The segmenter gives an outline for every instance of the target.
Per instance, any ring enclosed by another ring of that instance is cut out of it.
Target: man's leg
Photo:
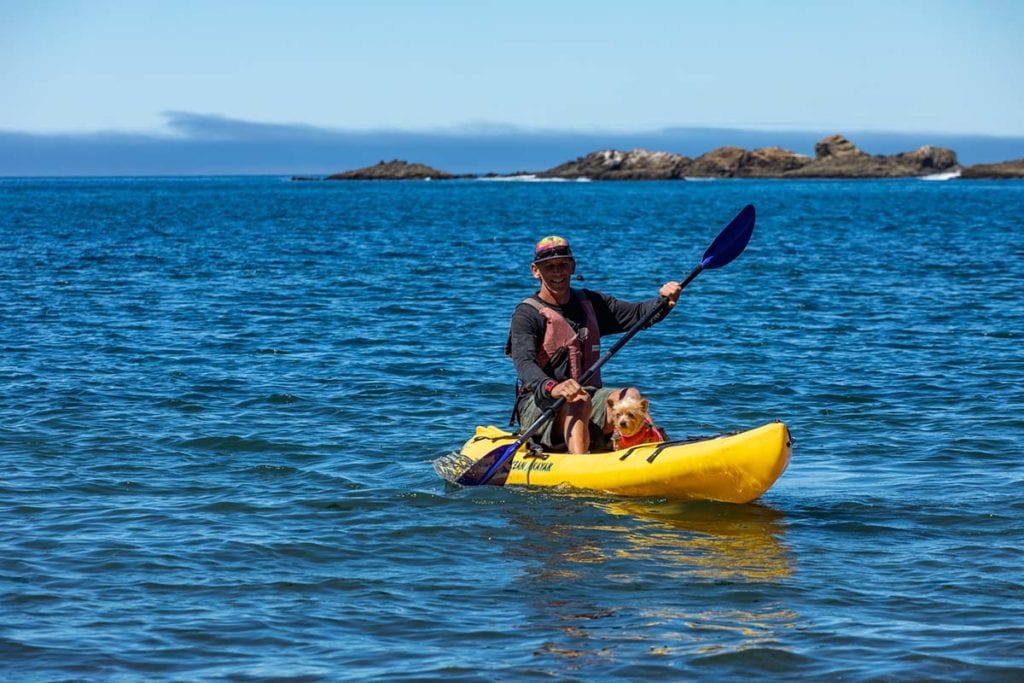
[[[591,399],[583,401],[578,401],[566,404],[560,412],[559,418],[562,423],[562,428],[569,453],[587,453],[590,445],[589,423],[592,409]]]

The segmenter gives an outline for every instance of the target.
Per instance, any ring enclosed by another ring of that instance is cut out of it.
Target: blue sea
[[[269,177],[0,179],[0,679],[13,681],[656,680],[1021,681],[1024,670],[1024,183],[1015,181],[736,181],[644,183],[298,182]],[[585,286],[637,301],[690,271],[719,230],[748,202],[758,207],[752,243],[736,261],[693,281],[668,319],[634,338],[604,369],[606,383],[637,385],[651,398],[653,416],[674,436],[726,433],[782,419],[794,435],[793,462],[772,489],[751,505],[620,499],[596,493],[450,485],[435,475],[431,461],[458,449],[478,425],[506,425],[515,376],[502,351],[512,307],[535,288],[528,267],[533,241],[551,232],[571,239]]]

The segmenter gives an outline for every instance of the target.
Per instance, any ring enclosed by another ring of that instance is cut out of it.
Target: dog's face
[[[627,437],[634,435],[642,428],[649,409],[649,401],[645,398],[638,399],[630,397],[617,398],[612,396],[607,399],[607,408],[613,427],[618,430],[621,435]]]

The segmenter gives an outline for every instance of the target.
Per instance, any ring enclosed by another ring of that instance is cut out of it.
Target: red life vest
[[[622,435],[617,428],[613,433],[612,438],[615,450],[618,450],[642,444],[662,442],[666,440],[664,432],[654,425],[648,416],[642,428],[633,435],[626,437]]]
[[[547,321],[543,343],[537,348],[537,364],[544,369],[556,353],[563,349],[568,352],[569,370],[570,378],[578,380],[600,357],[600,334],[597,317],[592,302],[585,294],[572,289],[571,296],[579,301],[586,315],[586,325],[577,333],[563,315],[547,304],[534,297],[527,298],[522,302],[533,306]],[[601,379],[599,371],[587,382],[587,386],[602,387]]]

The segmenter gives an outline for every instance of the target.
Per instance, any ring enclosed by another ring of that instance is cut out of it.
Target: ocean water
[[[294,183],[277,178],[0,179],[0,678],[13,681],[246,680],[934,680],[1020,681],[1024,671],[1024,182],[744,181],[653,183]],[[478,424],[506,424],[514,374],[502,351],[510,310],[534,289],[528,266],[532,241],[551,232],[571,238],[585,285],[636,301],[688,272],[723,225],[747,202],[758,206],[758,224],[748,250],[728,267],[700,275],[667,320],[635,337],[605,368],[606,382],[636,384],[651,398],[654,417],[674,435],[719,433],[783,419],[794,434],[793,463],[767,495],[748,505],[617,499],[595,493],[451,486],[434,475],[431,460],[457,449]]]

